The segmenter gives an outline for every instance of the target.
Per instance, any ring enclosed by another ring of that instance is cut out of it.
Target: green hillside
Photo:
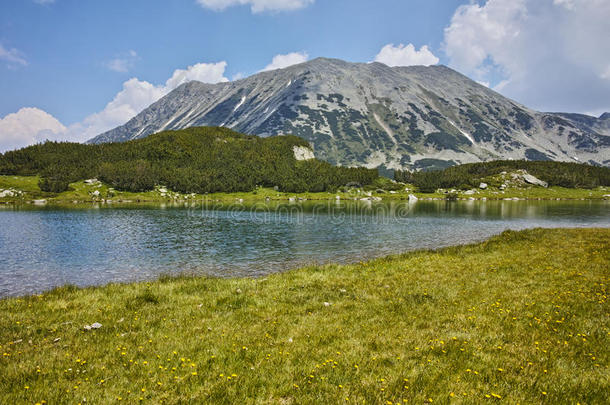
[[[482,180],[494,183],[494,176],[497,183],[489,186],[500,185],[502,180],[499,176],[503,171],[508,173],[520,170],[524,170],[552,186],[557,186],[567,188],[576,188],[591,189],[602,186],[610,186],[610,168],[577,163],[546,161],[504,160],[457,165],[442,170],[424,171],[395,171],[394,176],[395,180],[415,185],[422,192],[433,192],[440,188],[450,188],[465,189],[477,187]]]
[[[162,132],[143,139],[119,143],[92,145],[69,143],[47,142],[0,155],[0,175],[37,175],[41,177],[40,187],[43,191],[60,192],[67,190],[70,183],[90,178],[97,178],[119,190],[137,192],[151,190],[157,185],[162,184],[175,191],[185,193],[231,192],[252,191],[257,186],[274,187],[287,192],[312,192],[334,190],[348,183],[370,184],[378,177],[377,170],[358,168],[340,168],[315,159],[298,161],[292,152],[295,146],[309,146],[307,142],[295,136],[284,136],[264,138],[241,134],[225,128],[207,127],[195,127],[182,130]]]

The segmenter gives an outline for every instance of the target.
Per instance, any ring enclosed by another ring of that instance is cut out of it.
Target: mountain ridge
[[[183,84],[147,108],[123,125],[93,138],[90,143],[122,141],[140,138],[163,130],[205,125],[226,127],[261,136],[292,134],[302,137],[310,143],[317,157],[337,165],[374,167],[383,166],[392,169],[413,169],[499,159],[513,159],[579,161],[602,165],[610,165],[610,113],[597,118],[579,114],[538,112],[509,99],[444,65],[428,66],[390,67],[381,63],[353,63],[336,59],[318,58],[282,69],[263,72],[232,82],[210,84],[193,81]]]

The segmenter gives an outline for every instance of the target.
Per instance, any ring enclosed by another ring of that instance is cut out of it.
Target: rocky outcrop
[[[299,161],[306,160],[310,160],[315,158],[313,151],[309,148],[302,146],[294,146],[293,149],[295,159]]]
[[[534,185],[540,186],[545,188],[548,187],[548,183],[541,180],[530,174],[526,173],[522,175],[523,180],[528,183]]]

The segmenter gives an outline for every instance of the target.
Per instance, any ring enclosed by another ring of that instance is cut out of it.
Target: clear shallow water
[[[479,241],[508,229],[520,229],[536,227],[610,227],[610,203],[602,201],[471,201],[465,202],[421,201],[415,204],[401,203],[368,204],[364,202],[348,203],[259,204],[255,206],[192,207],[142,206],[111,208],[93,206],[81,209],[0,207],[0,297],[36,293],[69,283],[82,286],[150,279],[166,274],[185,272],[213,276],[259,276],[311,263],[349,262],[422,248],[433,248]]]

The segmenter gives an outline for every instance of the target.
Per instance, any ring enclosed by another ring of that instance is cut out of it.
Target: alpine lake
[[[90,286],[110,283],[152,280],[162,275],[189,274],[214,277],[259,277],[312,264],[357,262],[391,254],[477,242],[508,229],[572,227],[610,227],[610,202],[601,200],[523,201],[405,201],[381,202],[336,200],[283,203],[226,204],[199,202],[185,204],[81,205],[74,207],[46,205],[0,206],[0,297],[35,294],[63,285]]]

